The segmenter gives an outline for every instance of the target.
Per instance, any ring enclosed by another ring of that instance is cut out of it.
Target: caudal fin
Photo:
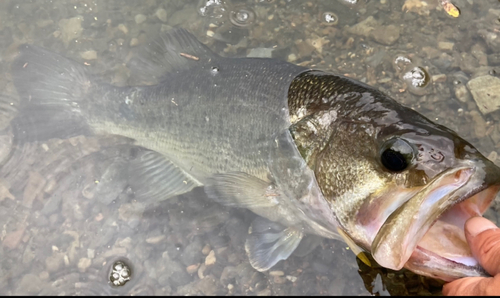
[[[82,100],[92,87],[93,83],[86,74],[83,66],[60,55],[32,45],[22,45],[19,49],[19,54],[11,66],[12,72],[12,78],[20,98],[18,115],[12,122],[13,133],[18,141],[41,141],[53,138],[66,138],[78,135],[90,133],[90,129],[86,124],[81,112]]]

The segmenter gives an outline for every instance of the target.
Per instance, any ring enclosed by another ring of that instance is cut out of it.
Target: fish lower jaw
[[[468,257],[458,257],[454,260],[440,256],[435,253],[418,246],[413,253],[411,257],[405,265],[405,268],[415,273],[433,278],[442,280],[446,282],[450,282],[457,279],[465,277],[489,277],[488,273],[484,270],[472,256]]]
[[[462,277],[481,276],[489,276],[479,264],[477,260],[473,257],[465,237],[464,226],[466,221],[473,216],[482,216],[500,189],[500,186],[491,186],[455,205],[448,210],[432,225],[424,236],[419,242],[411,256],[405,264],[404,267],[419,274],[436,278],[441,279],[448,282]]]

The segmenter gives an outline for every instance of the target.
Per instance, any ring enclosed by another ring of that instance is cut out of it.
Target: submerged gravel
[[[246,210],[226,208],[193,195],[187,195],[149,205],[137,202],[120,173],[120,167],[134,155],[127,145],[130,141],[112,137],[75,137],[71,139],[13,145],[8,123],[16,112],[0,105],[0,295],[294,295],[439,295],[442,282],[421,277],[405,270],[397,272],[378,267],[375,263],[370,267],[357,260],[344,243],[326,239],[310,254],[304,257],[293,256],[277,265],[269,272],[257,272],[249,265],[243,246],[248,226],[255,216]],[[32,1],[4,0],[0,3],[0,87],[5,95],[17,100],[9,82],[8,67],[18,45],[28,42],[49,48],[84,64],[105,82],[123,86],[144,78],[128,68],[126,62],[147,42],[174,26],[187,28],[215,52],[228,57],[261,56],[272,57],[345,75],[372,85],[437,122],[457,131],[497,164],[500,145],[500,113],[489,95],[500,89],[500,5],[498,1],[453,1],[462,11],[458,18],[449,17],[436,0],[376,1],[302,1],[268,0],[198,1],[38,0]],[[404,75],[417,66],[431,77],[425,87],[413,86]],[[486,216],[498,222],[500,207],[497,200]],[[339,19],[333,22],[324,15],[335,15]],[[229,18],[238,14],[237,26]],[[242,15],[242,11],[255,14],[253,18]],[[124,286],[112,286],[114,280]]]

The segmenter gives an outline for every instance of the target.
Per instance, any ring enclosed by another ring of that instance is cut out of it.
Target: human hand
[[[465,224],[465,235],[468,243],[474,256],[482,266],[492,277],[469,277],[459,279],[444,285],[443,290],[443,295],[471,295],[475,296],[480,295],[500,295],[500,229],[490,221],[482,217],[472,217]]]

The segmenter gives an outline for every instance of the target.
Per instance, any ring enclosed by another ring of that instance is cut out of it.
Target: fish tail
[[[78,135],[90,133],[90,129],[81,113],[82,100],[92,87],[93,83],[81,65],[60,55],[32,45],[20,45],[19,53],[12,65],[12,79],[20,98],[17,117],[11,123],[14,134],[19,141],[41,141],[53,138],[67,138]]]

